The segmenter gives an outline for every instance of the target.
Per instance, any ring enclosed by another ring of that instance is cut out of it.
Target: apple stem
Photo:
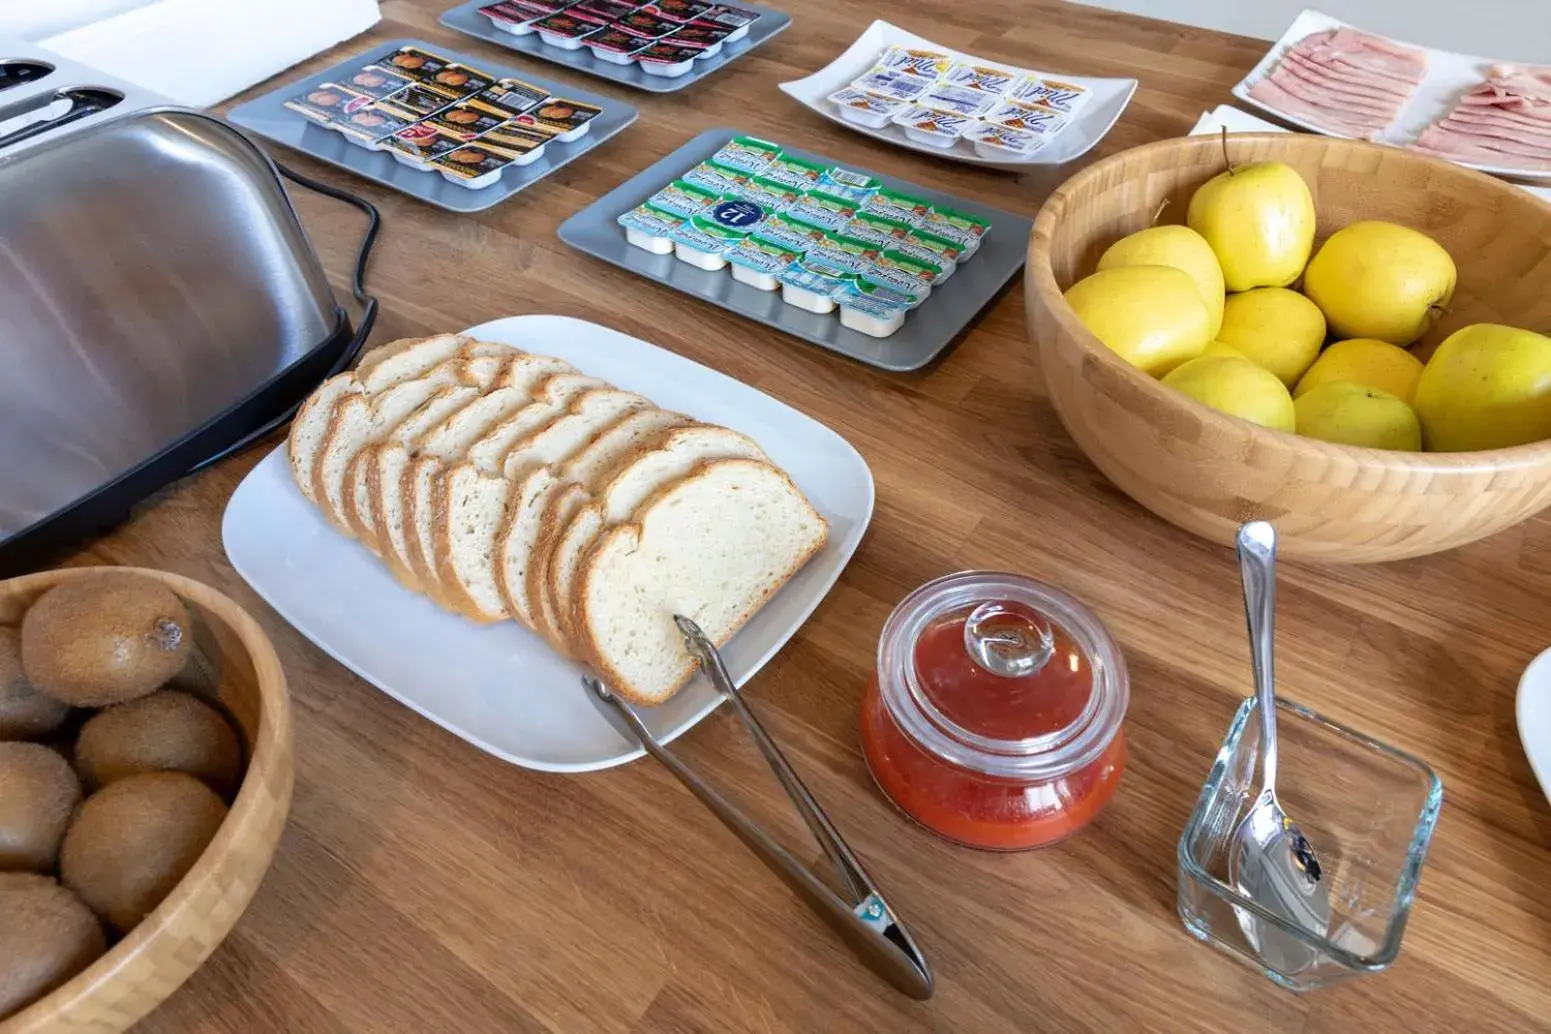
[[[1220,139],[1222,154],[1226,170],[1231,175],[1235,174],[1237,170],[1235,166],[1232,162],[1228,150],[1228,131],[1226,125],[1220,128]]]
[[[1156,226],[1162,214],[1165,210],[1170,202],[1169,198],[1166,196],[1161,199],[1154,212],[1150,221],[1149,226]]]

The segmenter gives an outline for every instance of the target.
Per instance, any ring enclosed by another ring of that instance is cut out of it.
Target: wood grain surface
[[[1280,600],[1280,686],[1286,695],[1429,760],[1443,776],[1447,798],[1401,955],[1391,972],[1299,998],[1187,936],[1175,915],[1175,842],[1250,674],[1233,556],[1152,516],[1111,486],[1068,439],[1044,393],[1025,328],[1023,288],[1015,284],[941,362],[917,375],[876,372],[569,251],[553,236],[562,219],[705,128],[724,124],[1030,215],[1072,168],[1014,177],[888,147],[807,112],[775,89],[829,62],[876,16],[970,53],[1054,71],[1139,77],[1141,89],[1097,154],[1185,133],[1263,53],[1264,43],[1061,4],[787,0],[793,27],[739,62],[683,93],[654,97],[586,80],[643,111],[629,131],[511,201],[475,217],[455,217],[288,153],[296,168],[371,196],[386,220],[370,280],[384,304],[377,340],[467,326],[511,313],[558,313],[601,322],[719,368],[827,422],[862,451],[877,478],[877,516],[855,559],[812,619],[748,687],[751,702],[914,931],[936,969],[938,997],[915,1004],[885,988],[664,770],[645,762],[581,778],[526,772],[480,753],[352,676],[270,613],[226,563],[219,540],[223,505],[262,449],[166,490],[78,560],[162,567],[211,583],[253,610],[275,641],[294,697],[296,780],[292,814],[273,867],[241,922],[203,968],[141,1025],[144,1032],[640,1032],[1427,1031],[1525,1031],[1551,1024],[1551,811],[1520,750],[1512,694],[1521,669],[1551,638],[1551,527],[1540,517],[1454,553],[1377,567],[1284,567]],[[1000,857],[949,846],[903,820],[872,786],[857,746],[857,706],[881,625],[896,601],[929,577],[972,567],[1017,570],[1064,587],[1098,611],[1124,647],[1132,679],[1131,764],[1113,804],[1080,836],[1046,851]],[[676,746],[787,843],[816,854],[752,743],[725,708]],[[384,39],[413,35],[561,79],[571,75],[439,29],[440,0],[387,0],[377,29],[308,63],[313,71]],[[298,190],[296,203],[330,271],[342,278],[358,236],[358,214]]]

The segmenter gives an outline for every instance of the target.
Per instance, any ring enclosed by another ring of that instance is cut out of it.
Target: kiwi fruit
[[[141,697],[159,688],[183,668],[191,646],[192,630],[186,605],[163,584],[141,575],[115,573],[98,577],[69,580],[48,590],[26,611],[21,628],[21,648],[24,671],[32,684],[54,698],[72,706],[103,707]]]
[[[65,983],[104,953],[106,943],[98,920],[73,892],[57,883],[52,877],[28,873],[0,873],[0,958],[0,1021]]]
[[[79,733],[74,753],[76,767],[89,789],[95,790],[127,776],[150,771],[183,771],[201,780],[223,797],[230,797],[237,787],[241,763],[240,747],[233,729],[214,708],[189,694],[165,690],[100,711],[86,722]]]
[[[90,908],[120,932],[128,932],[163,900],[195,863],[224,820],[228,810],[218,796],[201,781],[182,772],[154,772],[129,776],[111,783],[84,801],[65,836],[60,855],[60,870],[63,883],[76,892]]]
[[[81,797],[80,781],[64,757],[48,747],[28,742],[0,742],[0,871],[51,872],[73,812]]]
[[[22,664],[19,632],[12,628],[0,627],[0,741],[35,738],[51,732],[63,723],[69,711],[67,705],[38,691],[25,676]]]

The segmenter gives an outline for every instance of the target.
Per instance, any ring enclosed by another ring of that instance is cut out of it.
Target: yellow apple
[[[1185,272],[1195,282],[1211,316],[1211,333],[1215,335],[1221,323],[1225,289],[1222,271],[1210,246],[1200,234],[1186,226],[1176,225],[1153,226],[1130,234],[1111,245],[1098,260],[1097,269],[1104,270],[1120,266],[1153,265],[1169,266]]]
[[[1406,402],[1392,394],[1360,384],[1348,382],[1332,382],[1312,388],[1294,399],[1298,434],[1327,441],[1374,448],[1410,451],[1421,451],[1421,430],[1417,415]]]
[[[1238,350],[1248,359],[1274,373],[1290,388],[1317,358],[1325,337],[1325,320],[1318,307],[1302,295],[1287,288],[1264,287],[1228,296],[1218,340]]]
[[[1191,277],[1169,266],[1140,265],[1118,267],[1093,273],[1068,289],[1065,298],[1081,320],[1103,343],[1125,359],[1155,377],[1198,355],[1210,338],[1210,315]]]
[[[1214,409],[1269,428],[1291,432],[1295,426],[1294,405],[1285,385],[1273,374],[1245,359],[1228,356],[1214,356],[1194,359],[1183,364],[1163,378],[1162,383]]]
[[[1288,287],[1303,272],[1312,248],[1315,229],[1315,207],[1309,188],[1297,171],[1284,163],[1264,162],[1238,166],[1215,176],[1196,190],[1188,206],[1186,223],[1207,241],[1218,259],[1228,291],[1238,292],[1264,286]]]
[[[1429,236],[1408,227],[1381,221],[1361,221],[1337,231],[1319,249],[1305,271],[1303,291],[1321,308],[1331,329],[1342,338],[1374,338],[1402,347],[1416,341],[1428,330],[1452,299],[1457,277],[1456,266],[1447,251]]]
[[[1374,339],[1349,339],[1333,343],[1324,350],[1298,382],[1294,392],[1295,399],[1311,389],[1328,383],[1351,382],[1383,391],[1411,403],[1416,383],[1423,369],[1422,362],[1405,349]]]
[[[1425,446],[1431,451],[1470,451],[1508,447],[1551,438],[1551,338],[1529,331],[1497,324],[1474,324],[1456,331],[1441,344],[1422,371],[1415,390],[1415,407],[1421,421]]]

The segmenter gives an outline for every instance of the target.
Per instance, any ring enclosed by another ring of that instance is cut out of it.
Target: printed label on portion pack
[[[501,169],[512,162],[510,157],[475,144],[464,144],[432,160],[431,164],[462,178],[472,180]]]

